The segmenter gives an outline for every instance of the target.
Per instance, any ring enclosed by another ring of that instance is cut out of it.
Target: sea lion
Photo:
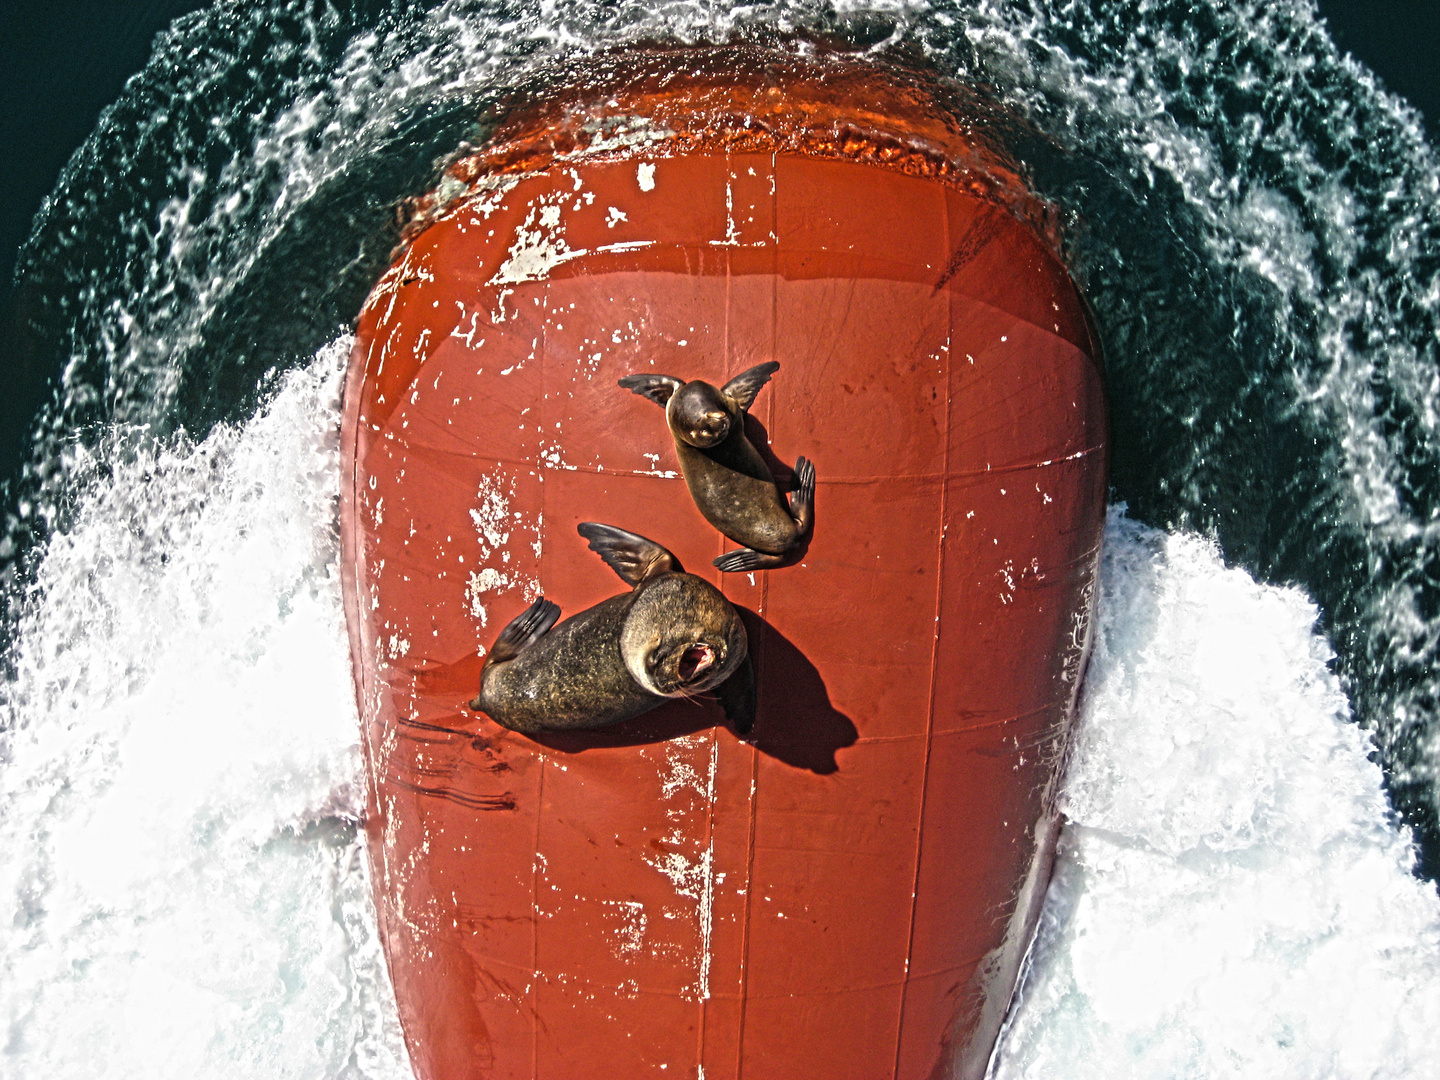
[[[557,624],[560,607],[541,596],[501,631],[481,670],[480,693],[469,705],[507,728],[524,733],[603,727],[637,716],[672,698],[690,697],[713,688],[737,733],[747,734],[756,716],[755,685],[744,626],[734,608],[713,585],[682,570],[670,551],[644,537],[607,525],[587,521],[577,527],[590,546],[633,590],[600,603]]]
[[[712,563],[724,572],[738,572],[780,566],[786,555],[808,535],[813,523],[815,475],[812,463],[802,456],[795,465],[799,488],[787,503],[766,464],[744,433],[744,417],[758,393],[780,365],[774,360],[745,370],[720,389],[704,381],[684,382],[670,375],[634,374],[619,379],[619,385],[664,406],[686,484],[700,512],[717,530],[746,547],[717,557]]]

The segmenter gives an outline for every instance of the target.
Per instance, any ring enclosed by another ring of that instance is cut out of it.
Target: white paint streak
[[[662,839],[665,843],[681,847],[689,842],[683,831],[683,821],[695,820],[693,802],[700,800],[708,818],[715,802],[715,783],[718,761],[718,744],[710,734],[701,733],[673,740],[666,747],[665,770],[660,777],[662,798],[668,803],[666,814],[675,824]],[[669,879],[678,896],[694,901],[700,939],[696,984],[688,991],[698,1000],[708,1000],[710,996],[709,976],[712,962],[713,907],[715,882],[714,865],[714,835],[707,837],[705,850],[692,860],[678,851],[668,851],[655,858],[646,857],[646,863]],[[704,782],[694,768],[682,755],[709,742],[709,751]],[[688,801],[692,806],[676,805]]]

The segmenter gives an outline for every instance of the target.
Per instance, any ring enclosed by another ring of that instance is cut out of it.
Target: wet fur
[[[707,581],[679,571],[670,554],[658,545],[620,530],[589,524],[591,544],[625,580],[636,582],[632,592],[610,598],[553,626],[559,608],[542,597],[503,630],[482,671],[480,694],[470,705],[509,729],[529,733],[603,727],[640,715],[672,697],[689,697],[715,688],[736,730],[743,735],[754,721],[754,689],[743,624],[729,602]],[[643,660],[658,646],[684,641],[709,643],[716,649],[717,663],[691,686],[668,681],[663,672],[645,670]],[[654,685],[654,690],[638,681],[631,663]],[[649,547],[615,540],[631,536]],[[738,674],[734,688],[725,684]]]
[[[774,361],[748,369],[720,389],[700,381],[685,383],[671,376],[633,375],[620,379],[620,386],[663,405],[687,487],[700,513],[720,532],[751,550],[728,553],[714,561],[721,570],[738,571],[774,566],[808,534],[813,518],[814,470],[805,458],[797,460],[796,471],[802,485],[793,502],[785,499],[767,465],[745,433],[745,416],[755,397],[779,365]],[[723,411],[729,420],[725,437],[713,446],[695,445],[696,418],[705,411]]]
[[[704,517],[721,533],[746,547],[768,554],[779,555],[789,550],[799,538],[796,524],[766,463],[744,433],[743,413],[734,419],[729,435],[718,446],[705,449],[694,447],[677,436],[675,444],[682,472],[693,500]]]

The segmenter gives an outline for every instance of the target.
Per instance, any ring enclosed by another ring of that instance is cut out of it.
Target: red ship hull
[[[864,71],[830,83],[778,58],[725,76],[722,50],[699,65],[662,58],[625,84],[550,100],[451,169],[425,220],[364,307],[346,394],[342,515],[344,588],[369,779],[369,845],[383,939],[413,1066],[420,1080],[622,1077],[816,1080],[981,1077],[1038,916],[1056,837],[1055,794],[1085,655],[1106,489],[1104,396],[1082,302],[1002,168],[911,87],[893,91]],[[625,588],[575,533],[580,520],[605,521],[660,541],[743,610],[759,684],[759,722],[742,742],[711,700],[673,702],[615,728],[551,738],[517,735],[466,709],[494,635],[541,591],[571,615]],[[615,385],[621,375],[650,370],[719,383],[768,358],[782,365],[751,411],[783,483],[801,453],[817,467],[816,528],[794,566],[722,576],[709,563],[734,545],[705,523],[687,493],[661,410]]]

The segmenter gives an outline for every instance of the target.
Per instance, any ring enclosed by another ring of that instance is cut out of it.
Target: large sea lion
[[[633,374],[619,379],[619,385],[664,406],[686,484],[700,512],[717,530],[746,547],[715,558],[714,565],[723,571],[735,572],[774,567],[808,534],[813,523],[815,476],[812,463],[802,456],[795,462],[798,489],[787,504],[763,458],[744,434],[744,417],[760,390],[780,365],[772,361],[745,370],[720,389],[704,381],[683,382],[676,377],[658,374]]]
[[[672,698],[690,697],[713,688],[737,733],[747,734],[755,719],[755,686],[743,623],[729,601],[711,584],[682,570],[672,554],[654,541],[612,526],[587,521],[577,527],[592,548],[633,590],[600,603],[557,624],[560,607],[541,596],[501,631],[481,670],[480,693],[469,705],[505,727],[526,733],[603,727],[637,716]]]

